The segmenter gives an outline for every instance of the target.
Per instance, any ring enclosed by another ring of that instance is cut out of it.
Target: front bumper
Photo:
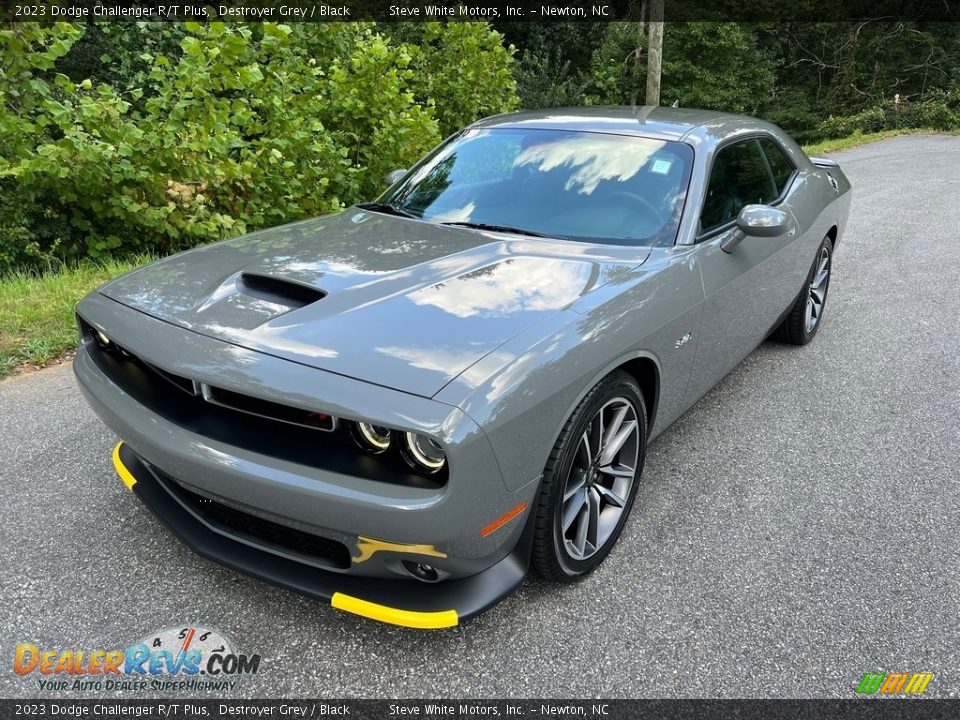
[[[130,447],[117,453],[139,496],[196,551],[242,571],[386,621],[395,612],[456,612],[458,618],[470,617],[501,598],[519,583],[528,565],[529,547],[523,542],[537,488],[536,478],[518,490],[508,490],[485,434],[467,416],[452,406],[328,373],[240,347],[157,320],[93,293],[77,309],[86,324],[108,333],[117,345],[164,371],[239,392],[253,392],[275,402],[311,407],[345,419],[363,418],[404,431],[424,432],[439,437],[448,451],[450,474],[441,487],[399,483],[388,476],[353,471],[357,463],[340,460],[347,450],[313,445],[313,439],[276,428],[260,433],[257,419],[244,415],[226,418],[174,400],[185,395],[164,380],[151,384],[139,370],[127,375],[109,363],[126,364],[125,360],[108,358],[86,337],[73,362],[80,387],[94,411]],[[295,540],[291,543],[254,540],[245,532],[218,532],[203,514],[209,507]],[[415,580],[417,563],[435,569],[439,583]],[[340,552],[334,557],[309,549],[324,546]]]
[[[522,581],[528,569],[530,550],[530,522],[514,551],[491,567],[473,576],[432,584],[410,580],[373,578],[327,572],[238,541],[212,527],[169,491],[158,475],[127,445],[121,442],[114,449],[114,465],[123,483],[186,544],[199,554],[221,564],[282,587],[329,602],[335,608],[387,623],[421,629],[435,629],[451,627],[484,611],[511,593]]]

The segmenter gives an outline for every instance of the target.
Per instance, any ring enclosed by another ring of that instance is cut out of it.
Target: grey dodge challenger
[[[571,582],[592,571],[612,549],[632,508],[648,444],[769,336],[800,346],[812,340],[821,325],[834,255],[847,220],[851,184],[834,161],[809,158],[783,130],[753,118],[687,109],[606,107],[515,113],[482,120],[451,137],[410,170],[392,173],[384,195],[336,214],[242,236],[175,255],[112,280],[82,300],[77,311],[82,340],[73,368],[93,409],[121,439],[112,456],[120,479],[181,539],[200,554],[258,578],[328,601],[336,608],[390,623],[421,628],[449,627],[492,606],[518,586],[531,565],[550,581]]]

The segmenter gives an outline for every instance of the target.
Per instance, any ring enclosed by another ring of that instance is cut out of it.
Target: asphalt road
[[[555,587],[530,578],[517,593],[489,613],[452,631],[425,633],[379,625],[220,568],[183,548],[116,479],[108,456],[115,440],[83,402],[67,365],[0,383],[0,581],[0,697],[43,696],[34,675],[26,680],[10,672],[14,646],[22,641],[55,648],[121,648],[156,629],[196,622],[232,633],[242,650],[264,656],[259,674],[245,680],[235,696],[406,697],[674,697],[849,697],[865,671],[933,671],[927,695],[956,696],[960,687],[960,342],[960,137],[907,137],[836,154],[856,188],[849,227],[836,258],[825,321],[815,342],[801,349],[765,343],[651,447],[636,507],[617,548],[597,574],[574,586]]]

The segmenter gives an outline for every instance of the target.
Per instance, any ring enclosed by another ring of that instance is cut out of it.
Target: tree
[[[750,24],[699,22],[666,22],[660,96],[665,105],[677,101],[683,106],[739,112],[757,112],[763,107],[773,90],[775,61],[772,56],[759,46],[756,33]],[[592,66],[593,81],[588,93],[588,100],[594,103],[633,104],[646,82],[648,62],[636,63],[637,35],[635,25],[628,23],[609,23],[606,36],[594,55]],[[649,59],[649,50],[640,54]]]
[[[498,22],[493,25],[502,34],[506,46],[516,46],[516,61],[513,70],[520,107],[531,109],[581,105],[592,80],[591,61],[594,52],[606,34],[606,24],[593,22],[541,23]]]
[[[646,91],[646,104],[650,106],[656,106],[660,104],[662,61],[664,28],[663,15],[663,0],[650,0],[650,15]]]

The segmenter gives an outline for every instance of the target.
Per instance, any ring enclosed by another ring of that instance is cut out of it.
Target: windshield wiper
[[[366,210],[403,217],[419,219],[416,215],[388,203],[373,202],[357,203],[357,207]]]
[[[524,235],[527,236],[552,239],[569,240],[563,236],[547,234],[525,229],[502,225],[482,223],[453,221],[440,223],[441,225],[464,227],[473,229]]]

